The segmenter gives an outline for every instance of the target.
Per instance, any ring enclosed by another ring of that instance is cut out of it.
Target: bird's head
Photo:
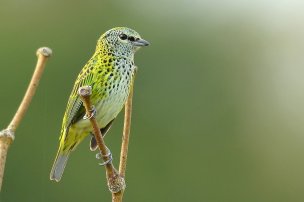
[[[149,42],[141,38],[141,36],[135,31],[129,28],[125,27],[117,27],[112,29],[111,29],[104,33],[100,38],[98,42],[97,48],[106,49],[110,52],[114,53],[118,55],[127,56],[131,56],[141,47],[150,45],[149,44]]]

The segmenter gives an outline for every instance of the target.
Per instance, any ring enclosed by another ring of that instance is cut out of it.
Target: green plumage
[[[91,102],[95,107],[97,111],[96,119],[104,135],[110,127],[113,121],[122,109],[126,101],[133,82],[136,70],[134,63],[134,54],[140,47],[149,45],[149,43],[141,38],[139,34],[133,30],[123,27],[118,27],[110,30],[103,34],[98,41],[95,53],[83,68],[76,79],[72,92],[69,98],[66,110],[63,119],[61,132],[59,149],[50,175],[51,180],[59,181],[63,173],[69,155],[77,146],[92,130],[89,120],[84,120],[85,111],[78,93],[79,87],[91,85],[92,89]],[[93,139],[92,144],[95,144]]]

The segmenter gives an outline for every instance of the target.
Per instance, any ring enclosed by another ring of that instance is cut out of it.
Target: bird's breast
[[[97,114],[96,118],[101,128],[106,126],[109,122],[115,118],[122,109],[128,97],[130,90],[131,85],[135,71],[135,67],[131,64],[125,64],[120,66],[114,66],[113,70],[114,72],[110,74],[107,78],[107,87],[103,86],[104,88],[104,94],[103,98],[99,100],[96,104]]]

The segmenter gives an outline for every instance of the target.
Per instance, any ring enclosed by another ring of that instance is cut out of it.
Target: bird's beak
[[[147,41],[143,39],[140,39],[135,41],[132,43],[136,46],[140,46],[139,47],[143,46],[147,46],[151,44]]]

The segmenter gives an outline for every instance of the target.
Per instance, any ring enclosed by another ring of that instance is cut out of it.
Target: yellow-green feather
[[[131,85],[132,85],[136,68],[133,60],[135,51],[138,49],[131,44],[125,41],[117,43],[119,35],[122,32],[129,36],[139,39],[141,37],[135,31],[127,28],[120,27],[110,30],[102,35],[98,41],[94,55],[92,57],[83,68],[76,79],[73,89],[69,98],[66,110],[63,119],[59,147],[57,154],[50,176],[51,179],[58,181],[60,180],[69,155],[77,146],[91,131],[91,126],[88,120],[83,120],[83,116],[85,115],[85,111],[78,93],[79,87],[88,85],[92,87],[91,103],[96,107],[97,111],[96,119],[101,129],[106,129],[103,131],[107,131],[110,125],[121,110],[129,94]]]

